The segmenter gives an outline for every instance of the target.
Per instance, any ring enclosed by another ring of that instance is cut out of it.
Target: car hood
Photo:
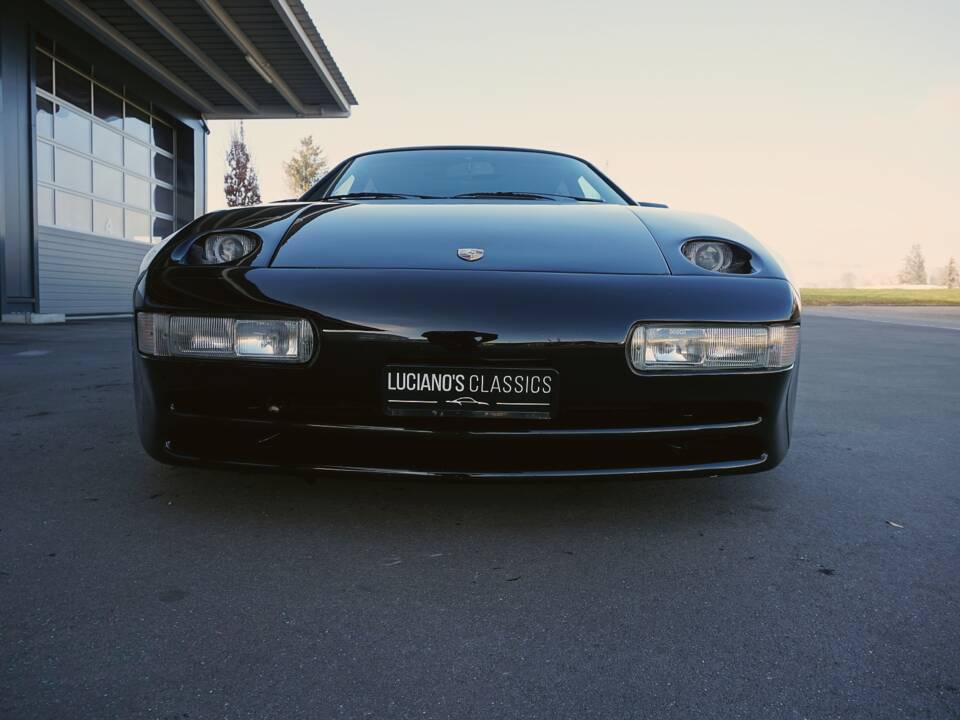
[[[525,271],[662,275],[670,273],[659,247],[650,232],[628,206],[557,202],[449,202],[451,201],[344,203],[317,205],[307,210],[290,226],[270,266],[285,268],[380,268],[403,269]],[[471,263],[458,257],[458,249],[483,249],[483,258]]]

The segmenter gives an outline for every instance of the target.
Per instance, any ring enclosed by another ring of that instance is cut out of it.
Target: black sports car
[[[140,436],[148,454],[164,462],[261,466],[355,473],[474,478],[714,474],[766,470],[780,463],[788,449],[798,374],[800,298],[773,257],[740,227],[719,218],[676,212],[658,204],[635,202],[592,165],[568,154],[484,147],[430,147],[370,152],[343,161],[299,200],[207,214],[181,229],[146,257],[135,289],[135,387]]]

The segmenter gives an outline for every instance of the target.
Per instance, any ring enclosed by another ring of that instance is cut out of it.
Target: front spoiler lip
[[[242,461],[220,460],[210,460],[173,451],[168,442],[165,452],[175,461],[214,467],[256,470],[266,470],[347,476],[387,477],[432,480],[530,480],[553,479],[626,479],[639,477],[678,476],[690,476],[740,472],[758,469],[768,461],[768,453],[761,453],[757,458],[685,465],[644,467],[595,468],[567,470],[497,471],[418,470],[369,466],[322,465],[276,465]]]

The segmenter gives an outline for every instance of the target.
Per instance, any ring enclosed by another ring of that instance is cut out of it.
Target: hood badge
[[[472,262],[481,259],[484,255],[484,250],[479,248],[459,248],[457,252],[458,257],[465,261]]]

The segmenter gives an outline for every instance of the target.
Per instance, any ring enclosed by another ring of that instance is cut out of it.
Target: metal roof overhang
[[[314,117],[348,117],[356,99],[300,0],[46,0],[46,2],[210,119]]]

